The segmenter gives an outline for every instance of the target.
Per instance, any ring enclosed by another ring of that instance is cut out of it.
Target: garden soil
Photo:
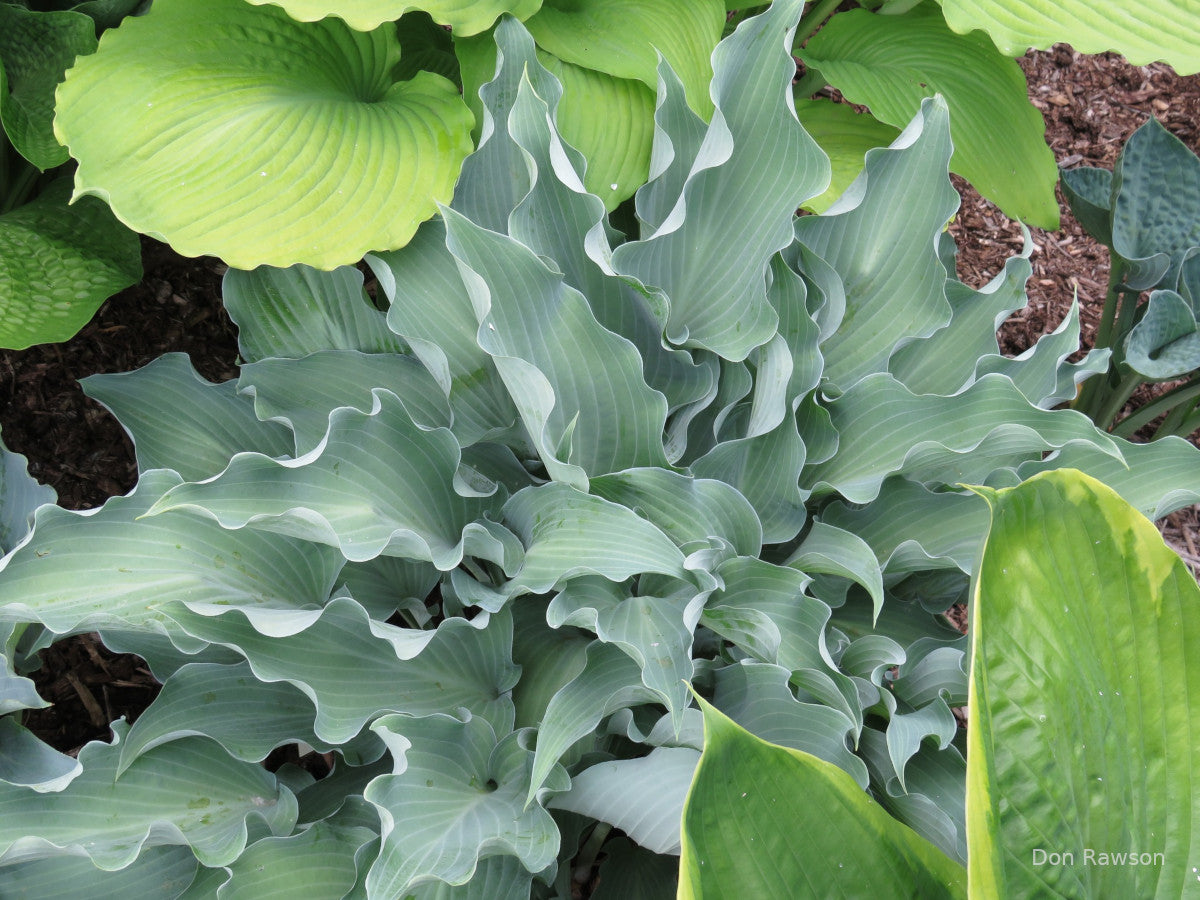
[[[101,406],[85,397],[77,382],[88,374],[131,371],[168,352],[186,352],[201,375],[218,382],[236,377],[236,332],[220,304],[221,263],[211,259],[185,259],[159,243],[143,240],[144,279],[110,300],[71,342],[0,353],[0,432],[8,448],[27,457],[32,475],[57,490],[60,505],[73,509],[91,508],[134,487],[136,472],[132,444],[116,422]],[[1127,136],[1152,115],[1193,150],[1200,153],[1200,76],[1178,77],[1167,65],[1131,66],[1115,55],[1085,56],[1061,45],[1045,52],[1032,52],[1019,61],[1028,76],[1031,100],[1047,118],[1047,140],[1061,166],[1112,166]],[[110,740],[108,723],[121,715],[132,721],[156,695],[158,687],[140,658],[110,653],[90,635],[61,641],[42,653],[43,666],[34,676],[42,696],[54,706],[29,713],[25,723],[55,748],[72,753],[88,740]],[[1008,355],[1017,355],[1060,324],[1077,294],[1081,305],[1085,348],[1089,346],[1103,302],[1109,254],[1086,235],[1063,206],[1062,228],[1054,233],[1034,229],[1033,275],[1028,285],[1029,305],[1001,329],[1001,346]],[[969,284],[980,287],[1000,271],[1005,259],[1021,250],[1021,229],[959,179],[964,204],[951,229],[959,244],[958,275]],[[1168,543],[1200,574],[1200,520],[1194,507],[1177,512],[1160,524]]]

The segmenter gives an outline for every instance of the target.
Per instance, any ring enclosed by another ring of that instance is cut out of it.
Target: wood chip
[[[93,725],[99,728],[108,724],[103,710],[92,693],[73,672],[67,672],[64,677],[72,686],[86,710]]]

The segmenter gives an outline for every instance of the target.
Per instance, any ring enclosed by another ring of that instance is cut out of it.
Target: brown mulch
[[[28,457],[32,475],[56,488],[62,507],[88,509],[132,488],[136,475],[132,446],[118,424],[102,407],[84,396],[76,381],[91,373],[131,371],[172,350],[188,353],[199,372],[215,382],[236,377],[236,334],[220,303],[221,263],[181,258],[159,243],[143,240],[145,277],[141,283],[109,300],[86,328],[68,343],[0,353],[0,429],[5,446]],[[1194,150],[1200,151],[1200,76],[1178,77],[1165,64],[1133,68],[1116,55],[1082,56],[1061,45],[1047,52],[1030,52],[1020,62],[1029,77],[1031,99],[1046,115],[1048,140],[1060,164],[1112,166],[1125,139],[1152,114]],[[121,714],[133,720],[157,692],[157,685],[138,657],[111,654],[93,638],[82,634],[42,651],[43,667],[34,677],[41,693],[55,707],[27,713],[25,721],[39,736],[61,750],[74,751],[88,740],[109,739],[107,723]],[[1062,229],[1052,233],[1034,229],[1033,275],[1027,287],[1031,302],[1000,331],[1001,346],[1010,356],[1021,353],[1062,321],[1077,290],[1081,306],[1084,345],[1089,346],[1103,301],[1108,268],[1107,251],[1084,234],[1063,205]],[[966,282],[980,287],[1021,247],[1020,228],[963,182],[957,182],[965,202],[951,229],[960,245],[959,275]],[[1175,513],[1159,525],[1170,543],[1200,575],[1200,518],[1193,507]]]

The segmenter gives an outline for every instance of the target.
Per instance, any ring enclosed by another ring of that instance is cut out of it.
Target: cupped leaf
[[[1166,380],[1185,376],[1200,366],[1200,327],[1195,310],[1189,302],[1173,290],[1153,291],[1146,305],[1144,317],[1131,329],[1125,341],[1125,362],[1138,373],[1152,380]]]
[[[799,886],[813,897],[945,898],[966,896],[965,873],[958,864],[879,807],[845,772],[806,753],[769,744],[750,734],[702,700],[705,719],[705,747],[684,810],[679,897],[794,896]]]
[[[390,73],[400,54],[394,25],[388,24],[370,33],[354,32],[337,18],[301,24],[275,6],[253,6],[241,0],[214,0],[201,6],[179,0],[168,0],[104,35],[97,53],[80,60],[59,89],[54,130],[80,162],[75,193],[100,195],[129,226],[168,241],[183,255],[216,255],[239,269],[304,262],[324,269],[357,261],[366,252],[403,246],[440,201],[448,201],[462,159],[470,150],[470,113],[452,82],[428,72],[395,84]]]
[[[584,0],[580,2],[549,0],[525,24],[539,46],[560,59],[588,69],[642,82],[653,91],[657,86],[658,56],[664,58],[684,84],[690,106],[707,119],[713,109],[707,90],[712,74],[709,58],[721,35],[725,19],[723,5],[719,0],[669,0],[655,4],[631,3],[626,0]]]
[[[480,2],[473,0],[418,0],[411,2],[404,0],[247,0],[258,5],[275,4],[284,8],[291,17],[306,22],[314,22],[333,15],[344,20],[352,27],[361,31],[369,31],[412,10],[424,10],[439,24],[450,26],[457,33],[468,35],[476,34],[486,29],[503,13],[511,13],[519,19],[524,19],[536,12],[541,4],[541,0],[487,0]]]
[[[79,752],[83,773],[62,791],[42,794],[27,788],[0,785],[0,861],[14,863],[63,855],[89,857],[100,867],[111,871],[131,865],[142,849],[165,845],[187,845],[201,862],[212,867],[228,864],[238,857],[246,846],[248,818],[259,818],[275,833],[289,833],[296,821],[296,798],[262,767],[237,761],[219,751],[207,740],[193,737],[172,742],[144,755],[118,779],[117,770],[120,747],[129,726],[119,721],[113,724],[113,743],[91,742]]]
[[[420,718],[395,715],[381,718],[372,727],[388,745],[397,761],[395,774],[377,777],[367,788],[364,797],[379,809],[383,825],[383,847],[366,880],[369,896],[404,896],[414,885],[435,880],[461,885],[472,878],[481,860],[498,854],[516,857],[528,872],[537,873],[552,863],[559,849],[559,831],[549,813],[538,803],[526,803],[533,752],[526,747],[527,731],[517,732],[498,738],[486,720],[472,717],[463,722],[442,714]],[[569,785],[564,771],[557,769],[544,792],[562,792]]]
[[[356,859],[359,849],[378,836],[375,832],[365,827],[348,827],[326,822],[318,822],[294,835],[265,838],[254,843],[229,867],[231,876],[218,895],[223,900],[285,900],[290,897],[303,896],[312,900],[340,900],[348,894],[358,878]]]
[[[15,716],[0,717],[0,784],[4,787],[25,787],[40,793],[61,791],[83,771],[77,760],[52,748],[19,723]],[[10,697],[4,696],[3,705],[8,706]],[[9,686],[3,683],[12,679],[0,679],[0,685]],[[43,703],[29,704],[36,708]]]
[[[1116,5],[1096,0],[941,0],[944,15],[952,28],[963,33],[976,29],[985,30],[1002,52],[1018,57],[1029,48],[1046,49],[1056,42],[1069,41],[1075,49],[1088,54],[1116,50],[1137,66],[1161,59],[1168,62],[1181,74],[1192,74],[1200,70],[1200,21],[1190,0],[1151,0]]]
[[[954,150],[951,166],[1012,217],[1049,229],[1058,228],[1058,206],[1053,193],[1059,170],[1043,137],[1045,126],[1039,111],[1028,102],[1026,80],[1016,62],[1000,54],[983,34],[958,35],[949,29],[936,3],[926,2],[901,15],[878,15],[859,8],[834,15],[799,54],[806,64],[817,69],[852,102],[868,106],[875,118],[901,128],[908,123],[924,99],[942,93],[949,108]]]
[[[126,229],[100,200],[85,197],[68,206],[71,186],[66,178],[53,182],[32,201],[0,216],[0,347],[20,350],[35,344],[67,340],[81,329],[107,297],[137,282],[142,273],[138,236]]]
[[[1107,246],[1112,246],[1111,208],[1112,204],[1112,172],[1098,167],[1080,167],[1060,172],[1060,182],[1064,195],[1074,216],[1090,235]]]
[[[981,491],[991,507],[992,519],[974,595],[967,804],[971,890],[981,896],[1144,897],[1172,898],[1186,895],[1196,882],[1189,861],[1200,858],[1200,831],[1192,789],[1200,767],[1193,698],[1200,694],[1200,589],[1180,559],[1165,547],[1155,528],[1106,486],[1077,471],[1040,474],[1012,490]]]
[[[93,53],[96,48],[95,26],[91,19],[77,12],[67,10],[37,11],[6,3],[0,6],[0,125],[11,143],[24,158],[43,171],[65,163],[68,158],[67,150],[54,138],[53,125],[55,88],[77,56]]]
[[[1112,249],[1132,267],[1126,281],[1132,288],[1145,289],[1157,286],[1173,289],[1177,286],[1180,268],[1192,249],[1200,244],[1200,158],[1153,117],[1129,136],[1115,166],[1112,179]]]

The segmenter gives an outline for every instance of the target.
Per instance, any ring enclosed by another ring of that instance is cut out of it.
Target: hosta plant
[[[720,37],[725,15],[721,0],[656,0],[652,2],[504,0],[485,2],[367,0],[156,0],[149,12],[102,36],[97,52],[72,68],[57,95],[55,131],[80,164],[75,194],[101,196],[129,226],[166,241],[184,255],[214,255],[237,267],[304,263],[327,269],[359,261],[365,252],[400,248],[451,194],[464,159],[484,126],[477,90],[495,68],[492,26],[504,12],[525,20],[539,47],[539,60],[553,70],[569,99],[559,122],[563,134],[587,156],[586,184],[612,208],[646,180],[650,157],[658,52],[682,75],[692,107],[708,117],[709,55]]]
[[[649,181],[635,193],[635,219],[612,218],[584,181],[584,157],[559,132],[566,96],[525,27],[509,16],[498,25],[495,78],[483,87],[481,145],[465,162],[452,199],[400,249],[370,255],[374,299],[356,267],[230,270],[223,286],[244,359],[238,380],[210,385],[175,355],[133,373],[91,377],[85,388],[119,416],[135,441],[141,478],[133,491],[85,514],[41,505],[29,532],[0,563],[0,612],[8,670],[20,678],[38,649],[65,636],[95,631],[112,650],[141,654],[165,687],[142,717],[81,750],[69,784],[0,783],[0,858],[5,882],[38,897],[104,890],[177,897],[536,897],[569,895],[574,872],[599,875],[594,897],[667,896],[676,892],[681,813],[705,740],[694,693],[759,738],[824,759],[959,867],[967,850],[963,740],[950,709],[967,701],[966,641],[941,615],[967,593],[989,522],[988,502],[958,484],[1011,487],[1046,469],[1088,470],[1144,512],[1160,516],[1200,498],[1200,450],[1176,438],[1141,447],[1103,433],[1081,412],[1055,408],[1108,361],[1104,352],[1067,362],[1078,343],[1077,313],[1017,360],[998,353],[995,325],[1024,302],[1025,257],[980,290],[957,281],[945,225],[956,209],[946,104],[931,98],[891,147],[870,152],[863,174],[828,213],[796,218],[797,206],[826,189],[830,165],[792,110],[790,45],[802,2],[781,0],[720,44],[712,56],[711,122],[698,115],[669,63],[659,62]],[[272,749],[295,744],[314,766],[262,767]]]
[[[1174,434],[1187,436],[1200,427],[1200,158],[1152,117],[1128,138],[1113,171],[1085,166],[1062,172],[1063,190],[1077,219],[1094,238],[1109,247],[1112,265],[1096,345],[1114,350],[1108,374],[1088,383],[1075,406],[1118,434],[1128,436],[1163,415],[1155,436]],[[1145,382],[1181,382],[1117,421],[1134,391]]]
[[[67,150],[56,139],[52,127],[55,87],[77,56],[90,54],[97,48],[96,32],[116,22],[139,5],[139,0],[95,0],[78,4],[17,0],[0,0],[0,348],[21,349],[37,343],[68,340],[87,322],[106,298],[141,278],[140,248],[137,236],[119,223],[102,201],[91,198],[70,205],[71,175]]]

